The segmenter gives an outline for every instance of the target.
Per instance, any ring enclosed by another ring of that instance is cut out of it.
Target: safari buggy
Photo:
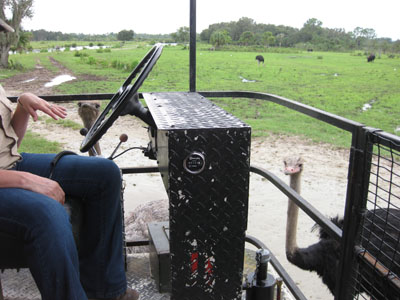
[[[84,138],[80,151],[88,151],[105,133],[119,116],[127,114],[138,117],[147,124],[149,141],[144,155],[157,161],[157,167],[137,167],[121,168],[122,174],[160,173],[169,201],[169,222],[149,223],[149,240],[125,241],[126,247],[149,245],[150,252],[148,256],[131,260],[127,256],[127,271],[129,283],[139,290],[143,299],[239,299],[258,300],[283,299],[290,296],[281,295],[283,283],[295,299],[306,299],[296,284],[265,244],[256,238],[246,234],[249,197],[249,173],[254,173],[265,178],[293,201],[340,245],[336,276],[335,299],[400,299],[399,261],[400,243],[399,229],[390,220],[374,214],[376,209],[397,210],[400,196],[400,137],[276,95],[243,91],[196,91],[196,0],[190,0],[190,67],[189,92],[139,93],[139,89],[162,53],[162,45],[153,46],[115,94],[94,94],[42,96],[49,101],[111,100]],[[256,99],[279,104],[350,133],[351,139],[345,212],[342,226],[338,227],[269,170],[250,165],[251,127],[208,100],[223,97]],[[23,268],[21,244],[9,237],[0,234],[0,269]],[[254,268],[244,280],[243,270],[246,242],[259,248],[253,255]],[[3,288],[8,299],[16,299],[7,292],[12,283],[7,282]],[[379,223],[378,234],[369,228]],[[365,247],[372,238],[375,234],[373,246]],[[146,107],[139,101],[137,95],[145,101]],[[28,291],[24,291],[26,299],[31,299]],[[367,207],[371,208],[366,219]],[[388,236],[393,242],[387,243]],[[393,227],[397,233],[393,237]]]

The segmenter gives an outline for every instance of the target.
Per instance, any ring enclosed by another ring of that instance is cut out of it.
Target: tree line
[[[294,47],[302,49],[310,49],[322,51],[343,51],[362,50],[371,52],[380,51],[384,53],[389,52],[400,53],[400,40],[394,41],[389,38],[378,38],[374,29],[357,27],[352,32],[347,32],[341,28],[336,28],[332,29],[323,27],[323,23],[316,18],[312,18],[306,21],[301,29],[294,28],[289,26],[257,23],[252,18],[242,17],[238,21],[224,22],[210,25],[198,35],[198,40],[212,44],[216,49],[228,45],[279,47]],[[166,42],[188,43],[189,39],[189,27],[184,26],[179,28],[176,32],[169,34],[138,34],[131,30],[122,30],[117,33],[100,34],[96,35],[55,32],[43,30],[31,30],[29,33],[32,41],[58,41],[109,41],[152,40]]]
[[[120,41],[143,40],[148,40],[155,39],[157,40],[170,39],[170,34],[146,34],[136,33],[132,30],[122,30],[117,33],[98,34],[68,33],[49,31],[42,29],[40,30],[36,30],[24,31],[29,33],[31,41],[91,41],[95,42],[102,41]]]
[[[316,18],[312,18],[306,21],[301,29],[299,29],[287,26],[257,23],[252,18],[242,17],[237,21],[217,23],[211,25],[200,33],[200,40],[213,44],[216,47],[232,44],[235,45],[260,45],[268,47],[293,47],[326,51],[338,51],[359,50],[400,52],[400,40],[394,41],[390,38],[377,38],[376,34],[374,29],[357,27],[352,32],[347,32],[341,28],[334,28],[334,29],[322,27],[323,23]]]

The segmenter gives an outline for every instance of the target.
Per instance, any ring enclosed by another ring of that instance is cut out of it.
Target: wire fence
[[[382,299],[393,300],[400,299],[400,190],[400,146],[398,137],[384,133],[371,131],[366,134],[367,141],[365,155],[366,172],[364,190],[364,200],[365,211],[363,211],[358,233],[360,238],[356,244],[356,260],[353,266],[352,295],[354,299]]]

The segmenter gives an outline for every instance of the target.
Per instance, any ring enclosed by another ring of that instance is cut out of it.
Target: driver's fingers
[[[55,104],[50,104],[49,102],[49,104],[51,108],[56,110],[65,112],[66,114],[66,108],[62,106]]]
[[[67,114],[67,112],[65,108],[61,106],[52,104],[50,109],[58,116],[64,118]]]
[[[28,109],[27,107],[29,113],[34,121],[36,122],[38,118],[38,116],[36,112],[33,108],[29,106]]]
[[[43,113],[44,112],[56,120],[59,118],[57,117],[65,118],[67,114],[65,108],[61,106],[53,104],[46,104],[42,109]]]

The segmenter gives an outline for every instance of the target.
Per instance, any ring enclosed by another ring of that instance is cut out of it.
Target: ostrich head
[[[98,116],[100,112],[100,102],[98,101],[81,101],[79,102],[78,103],[78,113],[81,118],[83,122],[85,127],[89,130]]]
[[[304,161],[302,157],[296,157],[294,158],[285,158],[284,161],[284,174],[287,175],[291,175],[300,174],[303,170],[303,165]]]

